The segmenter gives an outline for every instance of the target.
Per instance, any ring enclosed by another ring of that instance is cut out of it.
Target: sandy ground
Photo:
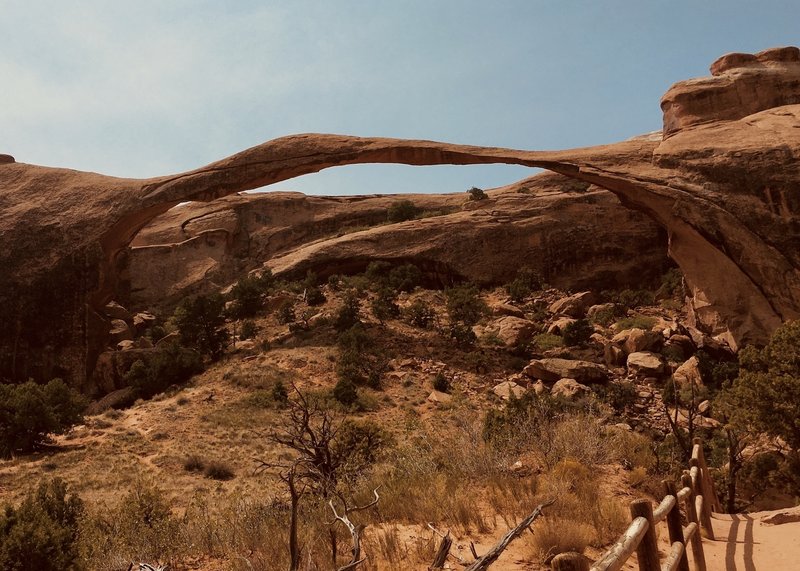
[[[724,514],[713,514],[713,525],[716,541],[703,540],[708,571],[787,571],[800,569],[800,508],[793,509],[730,515]],[[789,514],[785,523],[769,524],[762,520],[781,513]]]

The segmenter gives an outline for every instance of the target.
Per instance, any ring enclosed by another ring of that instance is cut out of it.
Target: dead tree
[[[444,535],[434,528],[429,522],[428,526],[435,534],[441,537],[441,541],[435,555],[432,564],[428,567],[429,571],[440,571],[444,566],[452,544],[452,540],[449,529]]]
[[[486,554],[478,558],[463,571],[485,571],[495,562],[512,541],[518,537],[541,515],[544,508],[554,503],[556,499],[552,499],[539,505],[523,520],[515,527],[507,532],[496,545],[491,548]]]
[[[350,514],[364,510],[377,504],[379,500],[378,488],[373,489],[374,498],[370,503],[360,506],[349,508],[345,500],[341,499],[343,506],[343,511],[341,516],[337,511],[332,498],[328,503],[335,517],[334,523],[337,521],[341,522],[350,532],[353,544],[351,561],[337,570],[339,571],[351,571],[367,559],[361,557],[361,548],[360,544],[361,538],[361,534],[366,526],[364,525],[355,525],[349,518]]]

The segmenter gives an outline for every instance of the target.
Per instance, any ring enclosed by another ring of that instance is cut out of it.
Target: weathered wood
[[[657,541],[653,519],[653,509],[650,500],[646,499],[639,499],[632,502],[630,506],[630,512],[633,519],[640,517],[644,517],[648,523],[648,528],[639,544],[637,551],[637,558],[640,571],[660,571],[659,557],[657,545]]]
[[[688,544],[697,532],[698,528],[696,522],[690,522],[683,530],[684,544]]]
[[[707,538],[711,540],[715,540],[710,514],[704,496],[696,496],[696,512],[697,512],[702,533]]]
[[[674,508],[669,511],[666,516],[669,538],[671,544],[680,543],[683,547],[685,542],[681,523],[680,508],[678,507],[676,495],[676,487],[674,483],[670,481],[664,480],[663,483],[667,497],[672,499]],[[677,563],[675,568],[681,571],[689,571],[688,560],[684,547],[681,552],[682,554]]]
[[[691,493],[691,489],[687,486],[685,486],[677,492],[676,497],[679,503],[684,503]]]
[[[680,569],[681,561],[685,561],[685,546],[681,541],[672,543],[670,552],[661,568],[661,571],[676,571]]]
[[[357,567],[367,559],[361,558],[360,541],[362,532],[365,526],[356,526],[349,518],[349,514],[358,511],[364,510],[377,504],[380,498],[378,494],[378,487],[373,490],[374,498],[371,502],[360,507],[350,508],[345,503],[342,515],[338,514],[332,499],[328,503],[334,515],[335,519],[343,524],[350,532],[353,544],[351,561],[337,570],[339,571],[351,571]]]
[[[441,541],[435,555],[432,563],[428,571],[437,571],[443,568],[452,545],[452,539],[450,536],[450,530],[446,534],[441,536]]]
[[[619,571],[630,557],[636,550],[649,527],[648,521],[642,517],[635,518],[628,528],[611,548],[591,567],[591,571]]]
[[[711,512],[722,512],[722,508],[716,490],[713,478],[711,477],[705,457],[701,439],[696,436],[693,440],[694,446],[698,447],[698,455],[699,465],[704,477],[705,488],[704,496],[708,504],[708,510]]]
[[[672,495],[666,495],[660,504],[653,512],[653,519],[655,524],[657,524],[664,520],[676,505],[676,498]]]
[[[696,510],[695,496],[696,496],[692,482],[691,476],[686,472],[682,477],[682,484],[689,489],[690,493],[685,502],[687,517],[691,525],[698,526],[698,516]],[[694,571],[706,571],[706,566],[702,541],[699,533],[695,532],[691,537],[691,543],[693,562]]]
[[[589,564],[587,558],[581,554],[576,552],[558,554],[551,562],[551,569],[554,571],[589,571]]]
[[[554,504],[555,498],[538,506],[522,521],[514,528],[510,530],[502,537],[498,543],[494,546],[484,555],[467,567],[464,571],[485,571],[498,558],[511,542],[524,532],[541,514],[544,507]]]

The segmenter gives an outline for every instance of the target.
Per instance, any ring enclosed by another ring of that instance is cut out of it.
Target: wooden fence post
[[[699,446],[699,452],[698,457],[699,463],[699,467],[703,473],[705,490],[703,494],[708,507],[709,512],[713,511],[722,512],[722,508],[718,497],[713,479],[710,474],[704,453],[702,441],[698,436],[693,439],[693,444]]]
[[[554,571],[589,571],[589,563],[586,557],[579,553],[575,552],[569,552],[557,555],[551,562],[551,569]]]
[[[689,488],[690,492],[689,496],[685,499],[687,517],[689,522],[699,525],[699,521],[695,506],[695,502],[696,494],[693,486],[691,477],[688,473],[684,473],[681,479],[682,485]],[[690,541],[692,549],[693,561],[695,571],[706,571],[706,567],[702,542],[702,539],[698,530],[693,536]]]
[[[648,528],[637,549],[637,558],[640,571],[661,571],[654,523],[653,518],[653,509],[650,500],[646,499],[634,500],[630,505],[630,512],[633,521],[639,517],[644,517],[648,523]]]
[[[679,571],[689,571],[688,560],[685,548],[685,544],[681,522],[680,511],[680,505],[677,500],[676,488],[674,483],[667,480],[663,480],[666,495],[675,497],[676,502],[674,507],[667,514],[666,520],[669,534],[670,544],[677,542],[684,544],[684,551],[679,561],[678,568]]]
[[[702,498],[702,509],[697,514],[698,520],[705,535],[709,539],[713,540],[715,539],[711,522],[711,512],[710,501],[706,495],[708,488],[703,471],[700,467],[698,458],[693,457],[690,461],[690,466],[697,469],[697,487],[699,490],[699,494]]]

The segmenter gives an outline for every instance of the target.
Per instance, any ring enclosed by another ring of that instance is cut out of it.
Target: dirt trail
[[[782,510],[744,514],[714,514],[712,522],[716,541],[703,540],[708,571],[792,571],[800,569],[800,507]],[[767,520],[784,521],[784,523],[767,524]],[[774,517],[778,514],[786,514],[786,517]]]

